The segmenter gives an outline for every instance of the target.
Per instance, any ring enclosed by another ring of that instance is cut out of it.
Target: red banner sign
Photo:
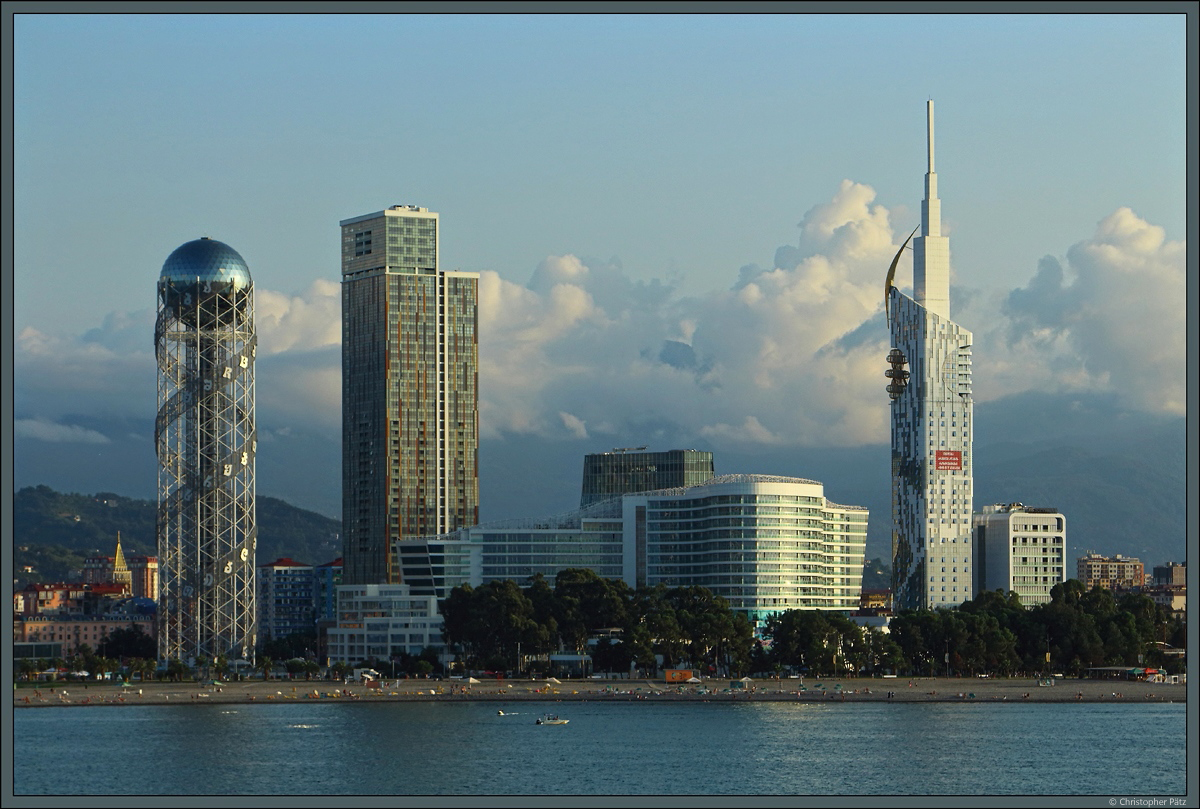
[[[958,451],[939,450],[935,452],[935,468],[938,470],[962,470],[962,453]]]

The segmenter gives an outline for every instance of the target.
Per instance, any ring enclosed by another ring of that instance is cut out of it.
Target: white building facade
[[[564,568],[589,568],[602,577],[622,580],[629,586],[704,586],[755,621],[788,609],[856,610],[859,604],[869,511],[863,507],[838,505],[825,498],[822,484],[812,480],[762,475],[725,475],[699,485],[627,495],[555,517],[516,519],[477,526],[424,542],[449,564],[440,569],[456,573],[439,577],[436,556],[423,552],[418,542],[398,542],[392,555],[401,561],[404,580],[421,583],[420,591],[445,597],[447,590],[465,582],[475,586],[494,580],[511,579],[523,584],[537,573],[551,580]]]
[[[894,609],[931,609],[956,606],[972,598],[973,410],[971,375],[971,333],[949,319],[949,239],[941,234],[940,209],[934,165],[933,102],[928,102],[928,168],[922,212],[921,235],[913,240],[914,298],[903,294],[893,285],[895,260],[886,281],[886,305],[893,348],[889,354],[888,389],[892,402],[892,548]]]
[[[974,582],[977,591],[997,590],[1016,593],[1025,607],[1049,603],[1053,587],[1066,581],[1066,532],[1064,515],[1054,508],[1025,507],[1022,503],[988,505],[973,516],[974,540]]]
[[[429,647],[440,652],[445,647],[442,637],[443,621],[438,611],[437,598],[430,595],[413,595],[409,586],[402,584],[366,584],[338,586],[337,626],[328,630],[328,655],[330,663],[338,662],[355,663],[370,659],[387,660],[393,655],[403,653],[416,655]]]

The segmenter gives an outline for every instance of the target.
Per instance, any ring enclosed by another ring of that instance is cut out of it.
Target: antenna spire
[[[935,173],[934,160],[934,103],[932,99],[927,100],[927,118],[928,140],[928,173]]]

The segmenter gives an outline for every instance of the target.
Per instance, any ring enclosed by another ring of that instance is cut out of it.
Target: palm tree
[[[22,658],[18,665],[18,673],[23,679],[30,680],[36,679],[36,675],[38,670],[36,661],[26,658]]]
[[[256,668],[262,671],[264,681],[269,679],[271,670],[274,666],[274,661],[269,657],[264,655],[264,656],[258,659]]]

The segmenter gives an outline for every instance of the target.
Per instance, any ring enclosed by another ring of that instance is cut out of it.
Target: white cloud
[[[113,312],[105,316],[101,325],[80,335],[57,333],[27,327],[17,336],[14,366],[16,411],[53,420],[79,412],[152,419],[157,409],[157,369],[154,352],[154,311],[142,310],[135,312]],[[300,295],[286,295],[261,288],[256,290],[255,324],[259,340],[256,380],[257,414],[259,423],[299,422],[340,430],[340,286],[335,282],[318,280]]]
[[[1099,223],[1095,235],[1068,248],[1065,267],[1057,258],[1045,257],[1027,287],[1012,291],[1000,305],[1002,329],[993,329],[986,356],[991,390],[1094,391],[1113,392],[1127,408],[1181,416],[1186,413],[1186,243],[1168,241],[1162,228],[1147,223],[1128,208],[1121,208]]]
[[[768,430],[753,416],[747,416],[741,426],[736,426],[725,424],[705,425],[699,429],[700,435],[718,442],[771,444],[779,442],[779,437],[773,434]]]
[[[97,431],[75,425],[63,424],[37,419],[16,419],[13,424],[15,437],[58,443],[72,443],[105,444],[111,443],[109,438]]]
[[[588,435],[585,422],[572,414],[560,411],[559,416],[563,424],[574,438],[585,439]]]
[[[292,350],[305,350],[340,344],[341,334],[341,307],[340,284],[319,278],[303,294],[290,296],[264,289],[255,290],[255,325],[259,340],[259,355],[270,355]]]
[[[512,433],[583,439],[600,435],[641,443],[703,439],[719,447],[777,445],[844,446],[887,443],[889,410],[882,373],[889,342],[882,314],[882,277],[904,234],[892,232],[890,214],[867,185],[845,181],[829,201],[812,207],[803,217],[799,244],[779,248],[771,269],[749,266],[730,274],[731,288],[692,298],[679,298],[664,282],[632,280],[616,261],[599,262],[572,255],[549,256],[536,266],[526,287],[482,271],[479,283],[481,434],[488,439]],[[975,333],[975,386],[977,402],[1028,391],[1117,393],[1128,407],[1159,413],[1184,413],[1185,247],[1124,208],[1102,221],[1093,236],[1067,249],[1065,260],[1045,258],[1022,290],[954,289],[954,318]],[[17,413],[53,423],[68,413],[102,411],[153,416],[156,405],[152,312],[114,313],[82,337],[64,337],[26,328],[16,340]],[[256,387],[259,421],[263,430],[306,424],[334,433],[340,429],[340,297],[337,283],[321,280],[299,295],[257,291],[257,325],[260,342]]]

